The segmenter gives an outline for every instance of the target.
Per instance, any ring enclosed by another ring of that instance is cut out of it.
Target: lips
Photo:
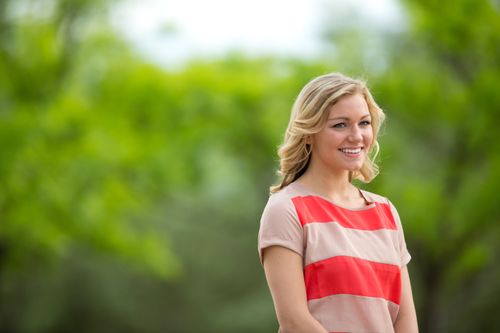
[[[362,151],[363,147],[357,147],[353,148],[340,148],[339,151],[344,152],[342,153],[356,155],[360,153]]]

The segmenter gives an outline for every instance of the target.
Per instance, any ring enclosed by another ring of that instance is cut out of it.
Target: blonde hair
[[[271,193],[276,192],[298,179],[306,171],[309,164],[311,153],[311,146],[306,143],[306,137],[322,130],[327,120],[329,113],[329,108],[333,105],[342,97],[346,95],[361,94],[366,101],[371,117],[371,124],[373,132],[373,142],[368,151],[368,157],[359,170],[349,172],[349,180],[356,179],[369,183],[378,173],[378,167],[374,160],[379,151],[379,145],[377,139],[380,128],[384,120],[385,116],[381,108],[377,105],[368,89],[365,81],[354,79],[338,73],[331,73],[317,77],[304,86],[293,105],[290,120],[284,138],[283,144],[279,147],[278,152],[280,159],[280,167],[278,173],[281,177],[281,181],[270,188]]]

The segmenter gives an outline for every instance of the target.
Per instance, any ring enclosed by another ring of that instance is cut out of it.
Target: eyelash
[[[346,125],[346,123],[344,122],[340,123],[339,123],[332,126],[334,128],[345,128],[345,126],[338,126],[341,125]],[[367,126],[371,124],[371,122],[366,120],[359,123],[363,126]]]

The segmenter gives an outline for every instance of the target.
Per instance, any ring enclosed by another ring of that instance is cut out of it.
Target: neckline
[[[370,209],[376,206],[374,201],[369,201],[366,196],[366,195],[363,190],[357,187],[356,187],[360,194],[363,198],[366,204],[362,207],[354,208],[345,207],[336,203],[330,199],[313,191],[307,187],[303,185],[296,182],[294,182],[289,185],[292,185],[301,189],[300,193],[307,193],[304,195],[308,195],[318,197],[326,201],[339,208],[350,211],[361,211]]]

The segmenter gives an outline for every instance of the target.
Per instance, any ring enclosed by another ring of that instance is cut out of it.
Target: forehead
[[[363,95],[359,94],[352,95],[347,95],[342,97],[333,105],[329,109],[329,119],[332,118],[339,117],[354,118],[358,117],[360,118],[370,114],[368,106],[365,99]]]

